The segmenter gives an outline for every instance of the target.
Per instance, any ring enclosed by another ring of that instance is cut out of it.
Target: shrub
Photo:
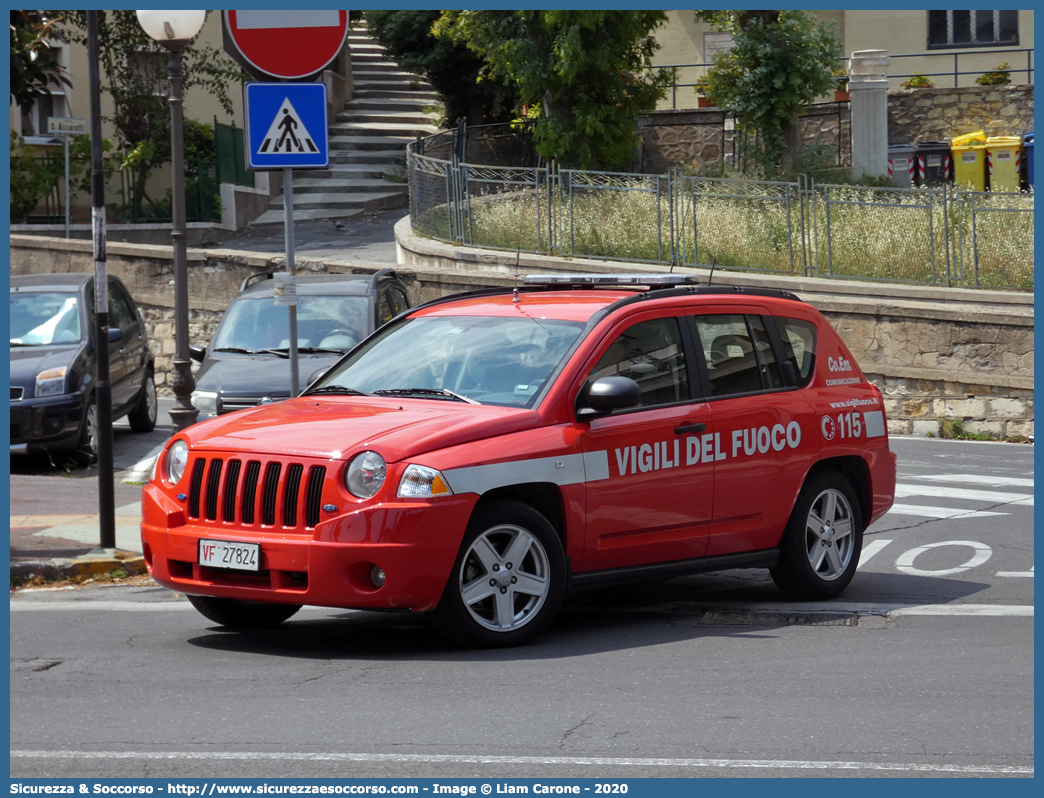
[[[930,78],[919,73],[914,73],[909,80],[900,85],[904,88],[934,88],[935,84]]]
[[[1011,64],[1008,62],[1002,62],[996,67],[995,71],[987,72],[975,80],[977,84],[986,86],[1007,85],[1011,83],[1010,74]]]

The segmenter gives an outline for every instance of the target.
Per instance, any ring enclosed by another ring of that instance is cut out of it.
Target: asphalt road
[[[440,641],[420,617],[307,608],[274,632],[228,633],[199,617],[183,599],[151,585],[16,593],[11,598],[11,773],[13,777],[555,777],[833,776],[910,777],[1028,776],[1033,773],[1033,451],[1031,446],[892,439],[901,461],[897,508],[871,529],[858,575],[840,601],[819,605],[785,604],[764,572],[746,570],[684,578],[572,597],[549,633],[525,648],[495,652],[455,650]]]

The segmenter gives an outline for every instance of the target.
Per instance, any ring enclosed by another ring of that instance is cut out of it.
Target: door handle
[[[694,433],[702,433],[706,428],[706,423],[697,422],[691,424],[680,426],[674,429],[675,434]]]

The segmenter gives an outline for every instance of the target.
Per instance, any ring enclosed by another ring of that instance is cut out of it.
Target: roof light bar
[[[667,274],[579,274],[554,274],[526,275],[523,279],[523,284],[530,286],[603,286],[607,285],[625,286],[669,287],[700,284],[697,275]]]

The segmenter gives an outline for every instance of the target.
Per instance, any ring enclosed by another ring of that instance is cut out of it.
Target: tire
[[[272,628],[291,617],[301,609],[301,605],[249,602],[213,597],[188,595],[188,600],[199,613],[209,620],[231,629],[247,630],[266,629]]]
[[[566,565],[563,548],[557,533],[544,516],[528,505],[515,501],[503,501],[478,510],[470,521],[449,579],[438,606],[432,613],[431,620],[437,631],[453,642],[475,647],[494,648],[518,645],[529,641],[548,627],[559,609],[565,590]]]
[[[861,553],[863,526],[860,508],[854,489],[846,478],[833,471],[824,471],[809,477],[800,493],[780,542],[780,555],[777,565],[770,570],[773,581],[787,597],[799,600],[825,600],[840,595],[853,578]]]
[[[155,428],[158,414],[158,403],[153,372],[151,370],[146,373],[141,393],[137,404],[128,416],[130,426],[133,431],[139,433],[145,433],[150,432]]]
[[[76,453],[87,465],[97,459],[99,443],[98,415],[95,397],[91,396],[87,401],[84,411],[79,441],[76,448]]]

